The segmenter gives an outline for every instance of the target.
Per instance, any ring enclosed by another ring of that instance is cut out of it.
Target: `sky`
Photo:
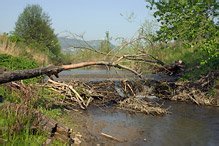
[[[131,38],[135,32],[139,29],[141,24],[144,23],[145,19],[149,20],[153,20],[152,13],[146,7],[147,3],[143,0],[0,0],[0,17],[1,21],[0,26],[0,33],[13,31],[17,20],[19,15],[23,12],[24,8],[29,4],[38,4],[42,7],[43,11],[49,15],[52,20],[52,27],[58,36],[65,36],[67,31],[79,35],[84,34],[85,40],[90,40],[103,39],[105,36],[105,32],[108,31],[113,40],[118,37]],[[134,12],[134,16],[131,23],[127,20],[128,16]]]

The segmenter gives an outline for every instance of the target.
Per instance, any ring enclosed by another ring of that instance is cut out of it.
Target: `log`
[[[58,73],[62,71],[63,69],[62,67],[58,66],[49,66],[47,67],[31,69],[21,70],[10,71],[2,72],[0,75],[0,84],[5,83],[12,81],[20,80],[25,79],[32,78],[43,75],[48,75],[50,77],[51,75],[55,75],[58,76]]]
[[[66,70],[80,68],[88,66],[97,65],[109,66],[127,70],[142,78],[141,74],[138,73],[134,70],[125,66],[119,64],[107,62],[103,62],[102,61],[98,62],[85,62],[76,64],[68,65],[56,66],[52,65],[47,67],[31,69],[21,70],[9,71],[1,72],[0,75],[0,84],[9,82],[19,80],[27,79],[43,75],[47,75],[48,76],[52,79],[52,75],[55,75],[58,79],[58,73],[59,73],[64,70]]]
[[[115,141],[123,143],[123,142],[127,142],[125,141],[124,141],[112,136],[104,133],[101,133],[101,135]]]

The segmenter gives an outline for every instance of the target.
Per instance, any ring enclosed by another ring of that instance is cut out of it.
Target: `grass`
[[[210,97],[214,97],[218,99],[219,101],[219,78],[218,76],[216,80],[215,78],[212,88],[212,89],[209,90],[208,96]]]
[[[37,145],[42,144],[46,139],[47,134],[38,129],[36,133],[30,130],[31,123],[36,123],[35,118],[31,111],[34,109],[39,111],[44,114],[49,116],[52,118],[57,119],[62,116],[62,110],[59,108],[52,108],[54,101],[54,97],[59,97],[55,92],[50,90],[47,88],[42,89],[42,87],[38,87],[36,83],[39,78],[30,79],[24,80],[20,82],[10,83],[0,85],[0,97],[5,99],[5,103],[0,105],[0,139],[1,138],[7,141],[5,144],[10,145],[21,145],[26,144],[28,145],[34,143]],[[20,57],[16,57],[9,55],[4,54],[0,54],[0,68],[5,67],[9,70],[27,69],[31,68],[35,68],[39,66],[35,61],[25,58]],[[30,110],[24,113],[17,113],[16,110],[10,108],[6,109],[7,108],[1,108],[8,103],[13,103],[22,106],[26,107]],[[46,101],[50,101],[48,104]],[[59,144],[59,142],[54,142]]]
[[[50,91],[46,87],[42,93],[42,89],[36,86],[32,85],[23,85],[18,83],[19,86],[23,87],[19,88],[8,85],[7,86],[3,85],[0,86],[0,94],[5,100],[4,104],[10,103],[14,103],[28,108],[29,110],[23,113],[19,112],[15,112],[20,108],[12,109],[14,108],[0,108],[0,128],[4,128],[0,132],[1,133],[0,138],[7,140],[6,144],[12,145],[16,144],[29,144],[33,142],[37,144],[42,144],[47,138],[47,133],[42,132],[39,127],[35,132],[30,130],[33,125],[37,127],[39,126],[37,120],[32,113],[33,110],[37,110],[46,115],[54,119],[59,119],[62,115],[62,110],[59,108],[52,108],[53,105],[50,103],[54,103],[54,97],[58,95]],[[48,99],[49,103],[45,102],[44,98]],[[58,141],[54,143],[59,143]],[[3,106],[5,105],[0,105]]]
[[[1,118],[0,123],[0,127],[4,127],[3,128],[1,136],[3,139],[7,140],[6,144],[8,145],[20,144],[37,143],[39,144],[46,140],[46,133],[44,133],[39,130],[34,135],[33,131],[30,130],[30,122],[32,122],[31,119],[32,118],[31,115],[27,115],[21,114],[18,115],[15,111],[7,109],[2,111],[0,116]]]
[[[42,66],[45,64],[49,64],[50,62],[49,58],[48,58],[47,54],[44,53],[36,50],[32,49],[24,44],[25,43],[13,42],[9,40],[7,35],[0,35],[0,54],[6,54],[19,57],[19,56],[23,56],[21,57],[31,59],[33,60]]]

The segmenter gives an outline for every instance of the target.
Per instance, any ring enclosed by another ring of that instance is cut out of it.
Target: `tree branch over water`
[[[82,46],[72,46],[72,48],[76,48],[85,49],[92,51],[96,53],[104,55],[102,59],[105,61],[97,61],[83,62],[75,64],[56,66],[52,65],[47,67],[31,69],[22,70],[10,71],[0,73],[0,84],[12,81],[26,79],[35,77],[43,75],[48,75],[51,79],[54,74],[57,78],[60,71],[74,69],[90,66],[98,65],[100,66],[113,67],[126,70],[131,72],[141,78],[141,73],[138,72],[140,71],[135,71],[138,69],[133,69],[129,66],[121,65],[127,61],[138,62],[150,63],[163,66],[165,64],[150,54],[148,54],[146,49],[153,49],[154,47],[153,42],[148,38],[144,36],[140,36],[135,38],[133,37],[137,34],[137,30],[134,35],[132,37],[130,41],[124,41],[124,39],[123,38],[123,42],[120,47],[116,47],[112,49],[108,52],[100,51],[102,50],[97,50],[91,46],[88,42],[85,41],[83,35],[76,35],[69,32],[70,35],[75,38],[75,36],[80,38],[85,42],[86,46],[80,47]],[[142,40],[145,42],[139,42],[146,44],[146,46],[141,48],[136,47],[136,42],[140,41]],[[131,53],[128,51],[121,53],[122,50],[126,49],[126,47],[130,47],[130,48],[127,49],[133,49],[133,52]],[[135,65],[133,68],[142,68]],[[131,45],[135,46],[134,47],[130,46]],[[108,61],[106,61],[107,59],[108,57]]]
[[[83,42],[88,46],[71,46],[71,48],[77,49],[75,48],[88,50],[94,52],[98,54],[105,55],[104,59],[102,60],[106,60],[107,57],[111,57],[110,62],[114,62],[114,59],[117,58],[116,62],[124,60],[129,60],[137,62],[153,63],[159,65],[163,66],[164,64],[163,62],[150,54],[149,54],[143,49],[138,48],[134,48],[135,51],[136,49],[136,54],[130,54],[118,55],[121,50],[128,46],[133,44],[134,43],[138,41],[143,40],[147,42],[149,42],[150,45],[146,48],[149,48],[154,49],[154,45],[152,41],[148,38],[144,36],[140,36],[136,38],[133,37],[137,34],[137,33],[139,30],[135,32],[130,41],[123,41],[123,42],[119,48],[114,48],[107,53],[108,52],[102,52],[104,51],[97,50],[90,45],[84,38],[83,35],[76,35],[70,32],[68,32],[73,38],[77,37],[81,39],[79,40],[83,40]],[[146,56],[147,57],[151,58],[149,59],[145,59]],[[144,57],[145,58],[138,58],[139,57]],[[140,54],[142,55],[139,55]]]
[[[57,66],[52,65],[47,67],[31,69],[21,70],[9,71],[0,73],[0,84],[5,83],[12,81],[27,79],[43,75],[46,75],[50,77],[51,79],[54,74],[57,78],[58,76],[58,75],[61,71],[66,70],[75,69],[90,66],[97,65],[114,67],[116,68],[128,70],[136,75],[141,78],[141,74],[138,73],[134,70],[128,67],[124,66],[120,64],[113,63],[100,61],[98,63],[98,61],[96,62],[84,62],[76,64],[67,65]]]

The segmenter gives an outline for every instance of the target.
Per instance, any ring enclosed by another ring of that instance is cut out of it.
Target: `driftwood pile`
[[[75,103],[75,102],[79,105],[81,109],[86,109],[91,102],[92,101],[95,99],[95,103],[103,104],[105,105],[112,102],[116,103],[116,102],[120,101],[123,97],[120,96],[117,92],[115,88],[115,86],[116,86],[114,82],[89,82],[87,83],[79,81],[70,81],[69,83],[59,82],[54,81],[49,79],[47,83],[45,85],[49,87],[50,87],[50,89],[64,96],[64,100],[63,98],[62,102],[70,102]]]
[[[83,109],[86,109],[91,101],[92,101],[92,97],[89,97],[89,93],[85,98],[80,95],[77,89],[80,87],[77,87],[75,89],[72,82],[68,83],[56,82],[50,79],[49,79],[47,83],[46,82],[46,86],[51,87],[50,89],[51,89],[60,94],[64,95],[64,99],[61,101],[63,102],[70,99],[72,103],[73,102],[77,102],[79,106]],[[85,89],[83,90],[87,92],[88,93],[92,91],[90,89],[86,90]]]
[[[160,115],[169,114],[168,109],[162,108],[161,109],[161,105],[153,102],[146,102],[143,100],[135,98],[130,98],[126,99],[124,101],[120,101],[119,105],[121,109],[133,112],[138,112],[146,114],[156,115]]]
[[[132,112],[140,112],[145,114],[160,115],[167,114],[169,110],[162,108],[159,104],[154,101],[152,102],[153,101],[142,100],[137,98],[137,94],[142,91],[146,83],[149,84],[149,82],[147,82],[140,80],[135,82],[133,81],[119,81],[115,82],[111,81],[95,82],[87,82],[87,83],[79,81],[72,81],[68,83],[58,82],[53,81],[51,80],[47,80],[49,81],[45,84],[48,86],[53,90],[58,93],[64,95],[64,99],[61,101],[66,102],[77,102],[81,109],[86,109],[91,102],[92,101],[97,105],[102,106],[111,105],[109,104],[114,104],[118,105],[119,108],[124,110],[128,110]],[[144,91],[143,96],[147,95],[152,94],[153,91],[150,91],[150,93],[145,93],[149,91]]]
[[[219,96],[217,95],[214,97],[208,95],[209,87],[212,87],[214,79],[218,77],[219,75],[219,71],[213,71],[215,72],[211,72],[205,76],[196,81],[180,82],[168,83],[162,82],[164,83],[160,84],[158,88],[156,89],[158,94],[159,92],[161,93],[156,95],[162,95],[159,97],[163,98],[166,98],[171,100],[176,101],[176,100],[181,101],[193,103],[199,105],[208,105],[219,106]]]

